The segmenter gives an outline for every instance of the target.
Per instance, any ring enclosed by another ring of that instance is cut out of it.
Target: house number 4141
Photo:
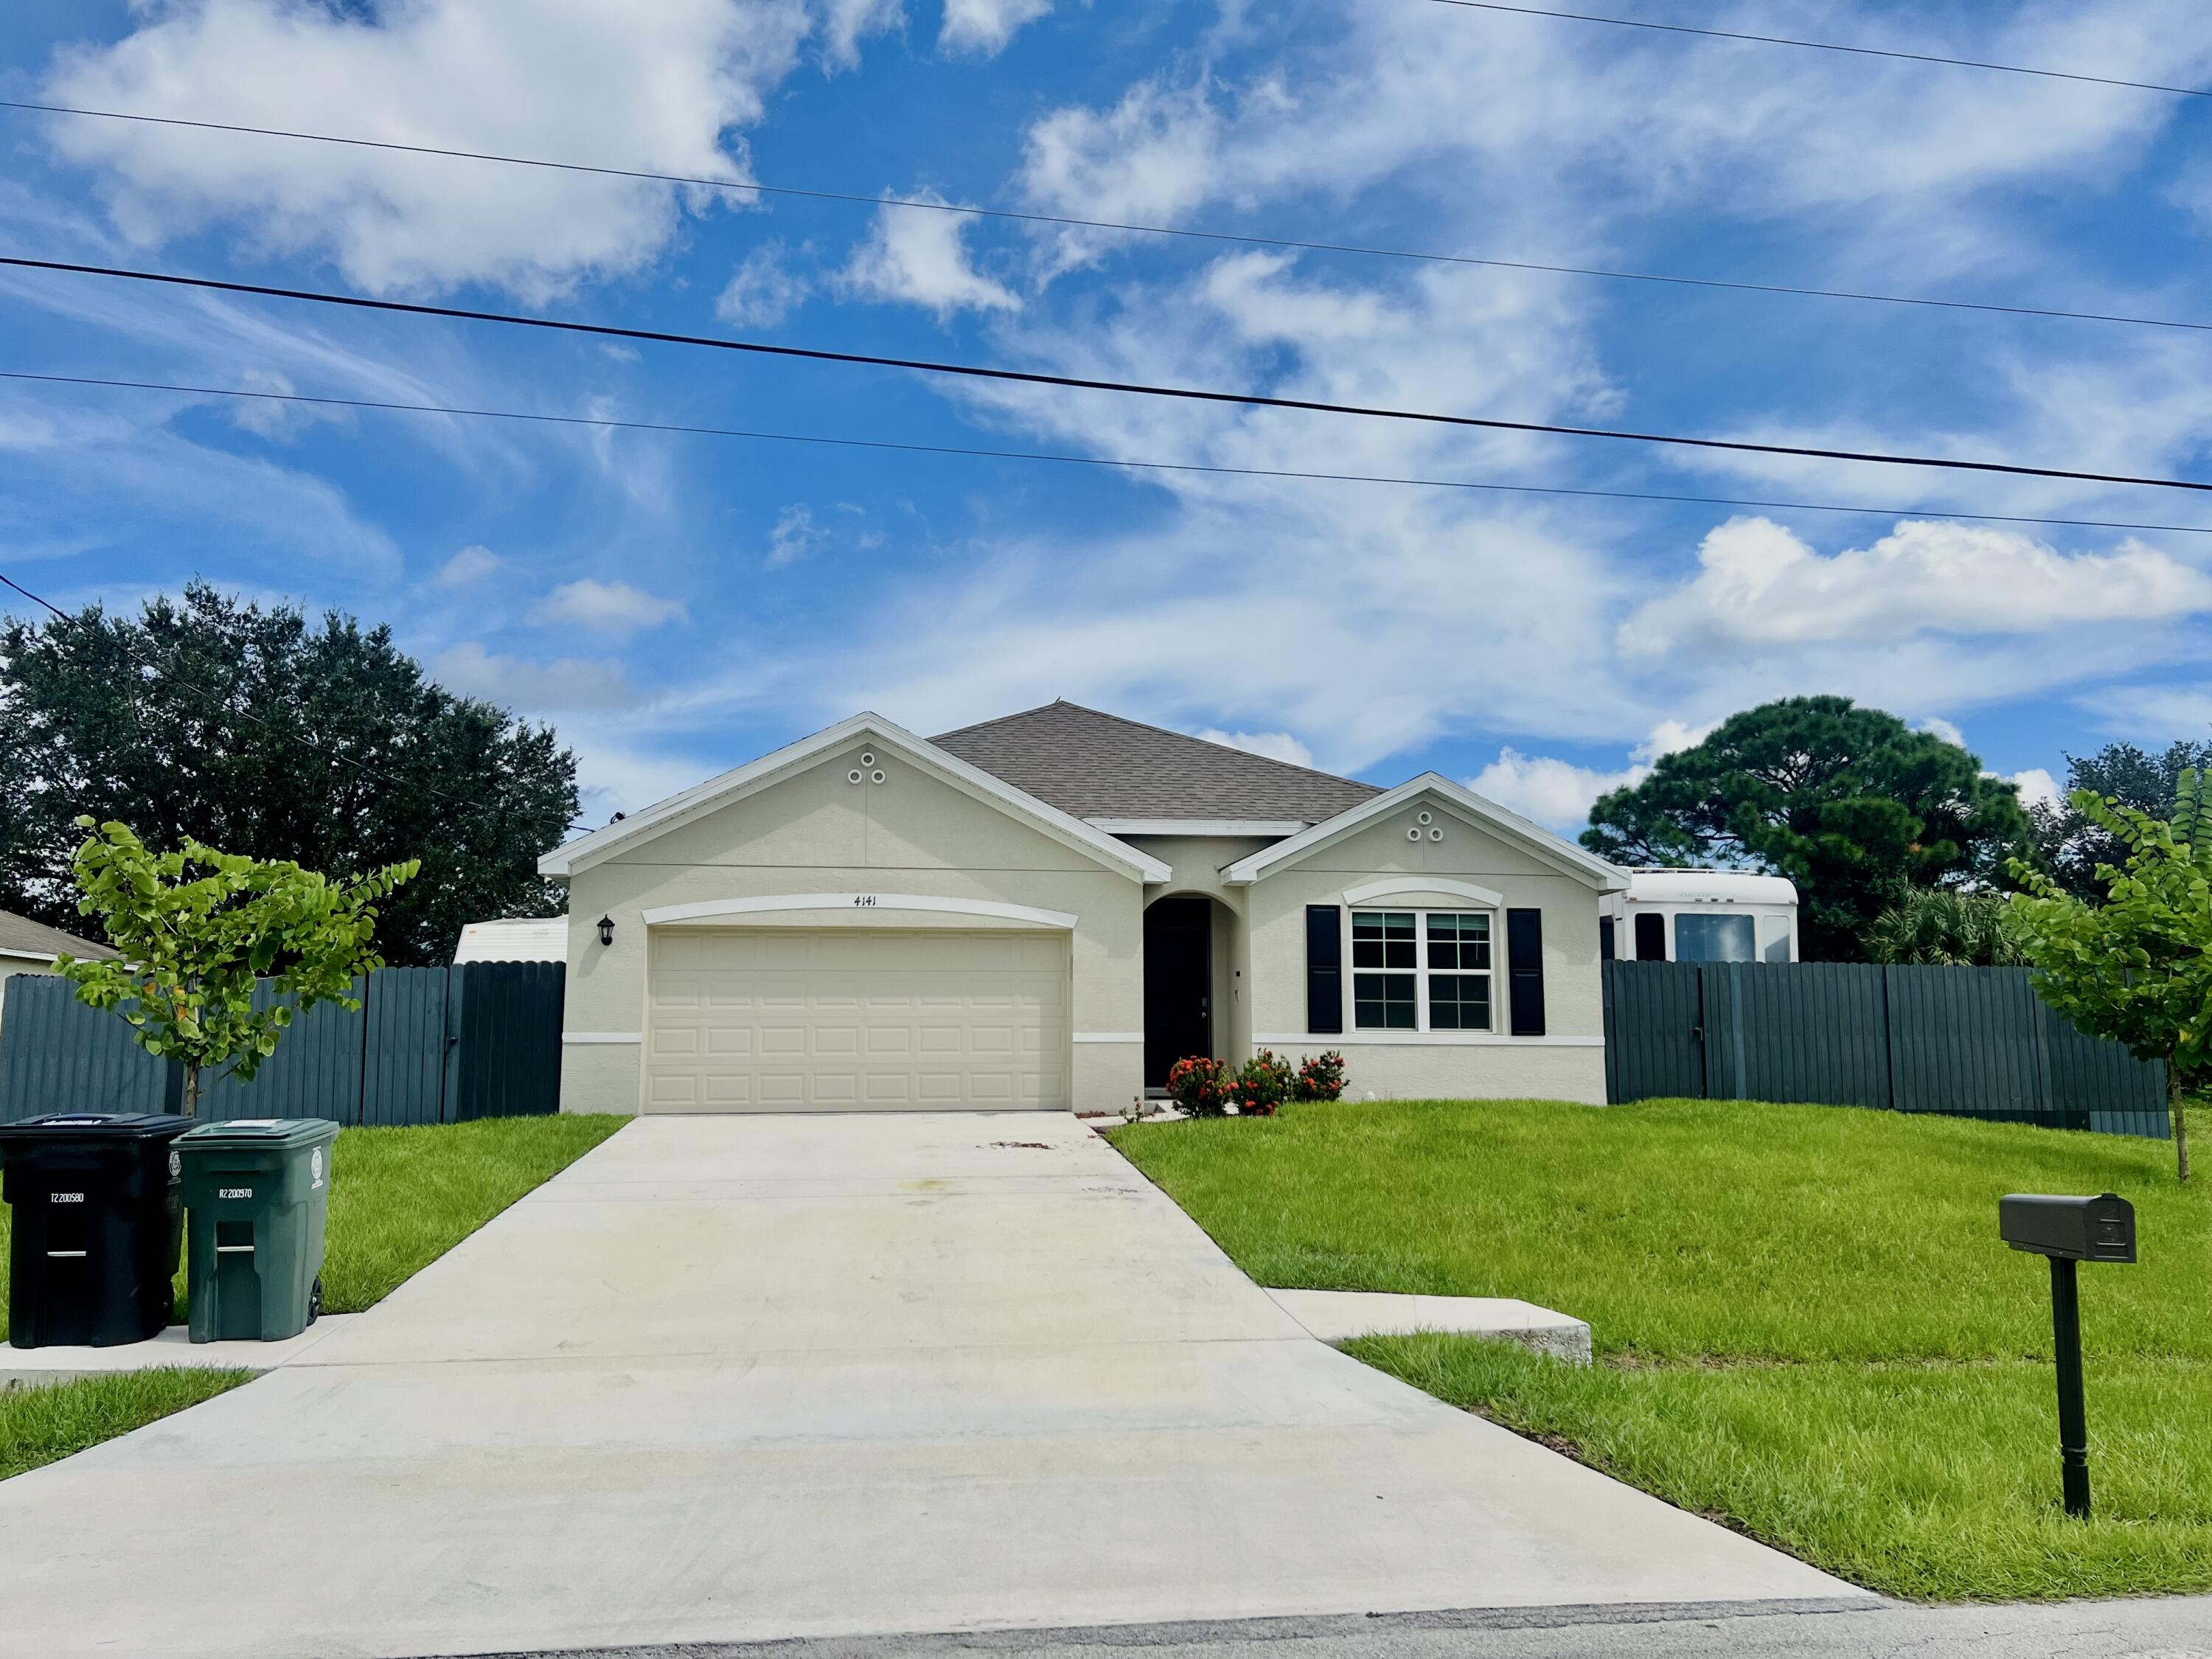
[[[857,895],[854,897],[853,903],[855,908],[872,908],[877,905],[877,896],[873,895]]]

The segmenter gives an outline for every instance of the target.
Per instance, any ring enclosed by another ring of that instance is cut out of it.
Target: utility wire
[[[211,706],[221,703],[231,715],[246,720],[265,732],[275,732],[275,728],[259,715],[230,702],[220,692],[180,674],[173,663],[149,663],[130,650],[128,644],[118,639],[125,652],[158,675],[198,695]],[[445,792],[414,781],[403,786],[387,774],[363,761],[322,747],[301,732],[291,735],[304,739],[306,747],[326,759],[336,761],[388,786],[410,789],[457,807],[467,805]],[[44,608],[59,620],[71,623],[78,620],[50,600],[22,586],[3,573],[0,573],[0,584]],[[134,704],[129,706],[134,721],[149,738]],[[573,821],[565,827],[573,830],[589,827]]]
[[[1194,402],[1342,415],[1461,428],[1604,439],[1714,451],[1921,467],[2212,493],[2212,482],[2033,466],[2019,464],[1835,449],[1486,417],[1084,377],[659,331],[337,294],[177,274],[1,255],[0,266],[105,276],[184,288],[299,301],[381,313],[493,323],[597,337],[700,347],[779,358],[884,368],[996,382],[1097,391]]]
[[[1028,223],[1264,247],[1533,272],[1652,284],[2196,331],[2212,331],[2212,323],[2117,313],[1641,271],[1125,222],[1100,221],[1068,216],[946,203],[911,197],[840,191],[569,162],[473,150],[21,100],[0,100],[0,108],[262,137],[712,189],[741,194],[766,194]]]
[[[2212,526],[2101,520],[1919,508],[1738,498],[1440,478],[1223,465],[843,437],[765,430],[348,398],[0,369],[0,380],[183,394],[386,412],[412,413],[921,454],[1169,472],[1815,512],[1891,518],[1928,517],[1985,522],[2212,535]]]
[[[1433,0],[1437,3],[1488,12],[1528,15],[1637,28],[1649,31],[1816,50],[1838,53],[1986,70],[2197,97],[2212,97],[2212,89],[2202,88],[1932,54],[1753,33],[1509,3],[1498,0]]]

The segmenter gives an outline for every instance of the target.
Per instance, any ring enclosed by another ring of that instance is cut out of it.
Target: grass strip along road
[[[489,1120],[458,1125],[344,1129],[334,1148],[324,1271],[325,1311],[346,1314],[368,1309],[413,1274],[629,1121],[622,1116],[567,1115]],[[251,1372],[165,1368],[0,1392],[0,1480],[47,1463],[160,1419],[250,1380]],[[7,1277],[9,1231],[0,1229],[0,1283]],[[179,1271],[175,1318],[185,1317],[185,1280]]]
[[[1347,1344],[1356,1357],[1646,1489],[1886,1594],[1935,1600],[2113,1595],[2212,1589],[2212,1191],[2178,1188],[2164,1143],[1830,1107],[1674,1101],[1597,1109],[1551,1102],[1347,1103],[1285,1107],[1282,1116],[1130,1127],[1111,1139],[1263,1285],[1520,1297],[1589,1320],[1599,1361],[1584,1370],[1495,1344],[1437,1334]],[[2093,1193],[2111,1188],[2137,1204],[2142,1263],[2081,1272],[2095,1519],[2076,1523],[2060,1511],[2047,1268],[1996,1238],[1996,1199],[2008,1191]]]

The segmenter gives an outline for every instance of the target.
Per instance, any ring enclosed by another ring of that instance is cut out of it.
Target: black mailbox
[[[2135,1213],[2131,1202],[2111,1192],[2095,1196],[2010,1194],[2000,1199],[2000,1230],[2002,1239],[2014,1249],[2071,1261],[2134,1263],[2137,1261]]]

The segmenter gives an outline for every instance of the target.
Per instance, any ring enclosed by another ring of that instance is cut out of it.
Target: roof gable
[[[1547,865],[1602,892],[1624,890],[1628,884],[1627,872],[1534,823],[1434,772],[1428,772],[1272,846],[1225,866],[1221,875],[1231,885],[1249,884],[1304,857],[1422,796],[1431,793]]]
[[[814,763],[823,753],[865,735],[966,793],[995,805],[1135,880],[1165,882],[1170,871],[1158,860],[873,714],[863,713],[627,817],[623,820],[560,847],[539,860],[540,874],[565,878],[635,845],[693,821],[775,784]]]
[[[933,744],[1078,818],[1140,821],[1164,820],[1314,823],[1336,816],[1382,792],[1370,786],[1062,701],[939,735]]]

